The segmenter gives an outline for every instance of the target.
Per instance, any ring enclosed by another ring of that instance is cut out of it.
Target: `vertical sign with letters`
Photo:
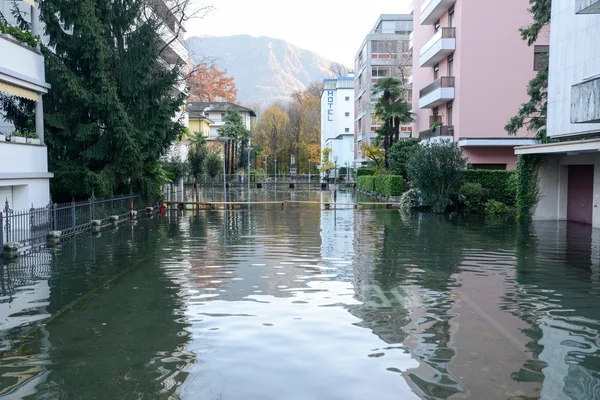
[[[327,121],[329,122],[333,122],[334,102],[334,91],[332,90],[328,90],[327,93],[327,102],[328,106],[327,115]]]

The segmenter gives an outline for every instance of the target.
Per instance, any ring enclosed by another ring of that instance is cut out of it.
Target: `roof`
[[[196,120],[204,120],[211,124],[215,122],[213,121],[202,114],[198,112],[189,112],[189,119]]]
[[[252,117],[256,117],[256,113],[252,109],[236,104],[229,102],[188,102],[186,107],[187,111],[192,112],[225,112],[229,111],[248,112]]]

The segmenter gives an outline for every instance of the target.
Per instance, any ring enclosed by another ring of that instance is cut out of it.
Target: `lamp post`
[[[338,201],[337,200],[337,166],[338,156],[336,155],[332,158],[334,158],[334,202]]]
[[[224,203],[227,203],[226,178],[226,161],[225,146],[228,139],[224,137],[218,137],[217,140],[223,143],[223,174],[224,194]],[[226,204],[225,207],[226,209]]]
[[[250,169],[251,165],[250,158],[251,152],[253,149],[252,145],[251,147],[250,145],[248,148],[248,163],[247,167],[248,171],[247,179],[248,183],[248,193],[250,196]]]
[[[308,178],[309,188],[310,190],[311,176],[311,161],[312,160],[308,159],[309,168],[308,169]]]
[[[265,159],[264,158],[265,172],[264,171],[265,179],[265,183],[267,180],[268,175],[267,172],[268,165],[267,163],[268,155],[264,155]]]
[[[274,162],[274,173],[275,181],[277,181],[277,160],[275,157]]]

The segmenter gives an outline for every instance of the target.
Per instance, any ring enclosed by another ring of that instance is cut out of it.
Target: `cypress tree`
[[[54,199],[75,196],[103,196],[132,189],[154,195],[158,189],[160,172],[159,161],[171,144],[182,132],[183,127],[174,119],[184,102],[184,94],[175,94],[174,87],[179,81],[182,65],[170,66],[159,59],[164,46],[158,34],[161,23],[146,0],[43,0],[40,12],[48,42],[43,49],[46,60],[46,79],[53,87],[45,97],[45,123],[50,169],[56,175],[51,184]]]

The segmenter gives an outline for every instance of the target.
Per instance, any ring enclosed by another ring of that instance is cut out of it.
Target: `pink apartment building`
[[[433,140],[455,140],[462,149],[474,168],[493,169],[515,169],[517,159],[514,153],[514,146],[533,144],[535,135],[524,130],[516,136],[510,136],[503,130],[509,118],[517,113],[520,105],[528,100],[526,92],[528,81],[533,78],[545,58],[541,55],[548,52],[548,37],[541,38],[539,45],[529,47],[520,37],[519,29],[531,22],[528,0],[515,0],[499,2],[488,0],[414,0],[413,65],[413,110],[416,114],[412,137],[429,138]],[[432,129],[436,122],[443,125]]]

